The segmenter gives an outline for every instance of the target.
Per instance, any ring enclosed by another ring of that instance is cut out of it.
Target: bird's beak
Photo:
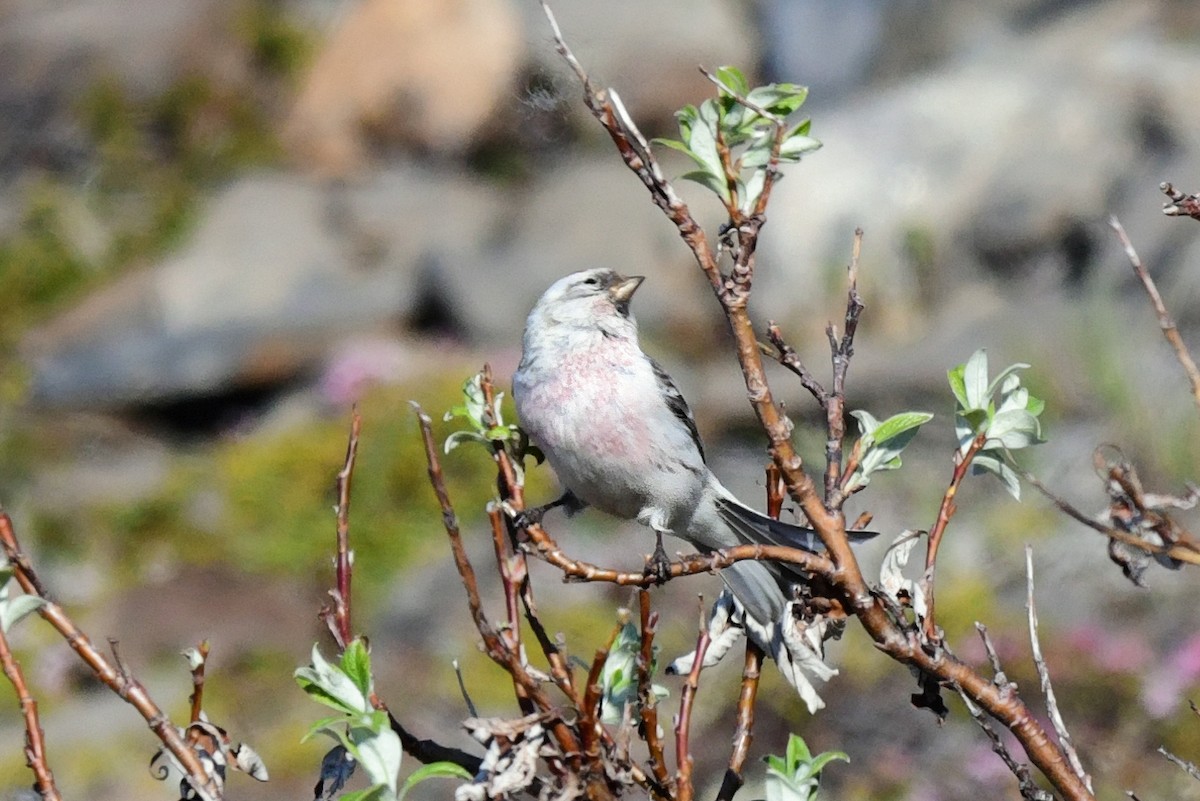
[[[615,303],[622,304],[627,303],[644,280],[645,276],[632,276],[619,279],[609,287],[609,293]]]

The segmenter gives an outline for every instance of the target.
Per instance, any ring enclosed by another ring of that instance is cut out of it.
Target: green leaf
[[[781,160],[785,159],[798,161],[803,154],[814,151],[822,147],[822,143],[818,140],[814,138],[802,135],[796,135],[784,141],[780,150],[780,154]]]
[[[950,387],[956,399],[957,405],[960,409],[964,409],[968,408],[968,402],[965,384],[965,364],[960,364],[948,370],[947,376]]]
[[[7,634],[11,628],[27,616],[46,605],[47,601],[39,596],[26,594],[22,594],[12,598],[0,598],[0,630]]]
[[[398,736],[391,728],[385,713],[380,712],[382,723],[373,715],[369,721],[370,725],[350,727],[348,734],[355,747],[352,751],[374,784],[385,784],[391,792],[396,793],[398,777],[402,756],[402,747]]]
[[[369,697],[372,690],[372,681],[369,654],[365,644],[361,638],[355,638],[347,646],[341,657],[341,667],[344,672],[354,683],[365,697]]]
[[[728,198],[728,187],[724,179],[719,177],[713,173],[702,170],[696,170],[681,175],[679,179],[692,181],[699,183],[723,198]]]
[[[882,444],[907,432],[913,431],[931,420],[935,416],[931,413],[919,412],[904,412],[892,416],[872,430],[873,440],[878,444]]]
[[[987,392],[989,396],[994,393],[996,389],[1002,389],[1005,381],[1011,378],[1017,380],[1013,386],[1019,384],[1019,377],[1014,375],[1018,370],[1030,368],[1030,365],[1025,363],[1015,363],[1007,367],[996,376],[988,387]]]
[[[448,761],[442,761],[424,765],[413,772],[405,781],[398,795],[399,801],[403,800],[410,789],[420,783],[431,778],[453,778],[470,781],[474,778],[471,773],[459,765]]]
[[[742,97],[746,97],[750,91],[750,86],[744,74],[737,67],[731,66],[723,66],[716,69],[715,73],[716,77],[727,87],[734,93]]]
[[[394,798],[394,792],[384,784],[377,784],[369,788],[348,793],[341,795],[338,801],[385,801],[390,798]]]
[[[747,93],[746,97],[749,102],[762,108],[773,114],[786,117],[800,107],[806,100],[808,88],[790,83],[781,83],[757,87]]]
[[[966,402],[963,409],[968,412],[980,409],[986,409],[990,398],[990,385],[988,381],[988,367],[986,349],[979,349],[969,358],[964,367],[963,378]]]
[[[312,651],[312,665],[299,668],[293,673],[295,678],[305,692],[313,699],[339,710],[350,713],[360,713],[371,708],[366,696],[352,679],[340,668],[327,662],[320,654],[318,647],[314,645]]]
[[[975,457],[972,463],[972,472],[976,474],[985,473],[990,473],[998,477],[1004,485],[1006,489],[1016,500],[1020,501],[1020,478],[998,454],[986,452],[982,452]]]

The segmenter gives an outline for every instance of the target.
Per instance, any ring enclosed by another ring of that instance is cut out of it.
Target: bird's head
[[[538,301],[530,315],[530,322],[546,326],[563,326],[583,328],[598,328],[609,334],[636,333],[636,324],[630,314],[629,303],[634,293],[644,280],[643,276],[623,276],[610,269],[592,269],[571,274],[560,279],[548,288]]]

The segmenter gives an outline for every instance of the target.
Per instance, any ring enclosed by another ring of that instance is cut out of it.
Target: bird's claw
[[[671,561],[664,549],[660,537],[653,552],[647,559],[643,575],[653,580],[655,584],[661,585],[671,578]]]

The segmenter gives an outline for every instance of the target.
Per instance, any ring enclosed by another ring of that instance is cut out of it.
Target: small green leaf
[[[874,442],[881,444],[910,431],[917,429],[922,425],[930,421],[933,417],[933,413],[917,412],[904,412],[891,416],[872,431]]]
[[[341,664],[342,670],[354,683],[364,696],[369,696],[372,690],[372,681],[369,654],[362,638],[355,638],[347,646],[342,655]]]
[[[976,474],[983,473],[990,473],[998,477],[1004,485],[1006,489],[1016,500],[1020,501],[1020,482],[1019,477],[1011,467],[998,455],[993,452],[982,452],[976,456],[972,463],[972,472]]]
[[[34,595],[22,594],[13,598],[0,600],[0,630],[7,634],[11,628],[27,616],[45,606],[47,602],[44,598]]]
[[[990,397],[988,377],[988,363],[985,349],[978,349],[966,362],[963,374],[966,402],[963,409],[968,412],[986,408]]]
[[[965,384],[965,364],[961,364],[952,368],[947,371],[947,376],[950,387],[955,397],[958,407],[962,409],[968,408],[968,402]]]
[[[728,198],[728,187],[724,179],[719,177],[713,173],[702,170],[696,170],[681,175],[679,179],[687,180],[699,183],[723,198]]]
[[[377,784],[369,788],[348,793],[341,795],[338,801],[385,801],[390,798],[394,797],[393,792],[384,784]]]
[[[342,711],[356,713],[368,710],[370,706],[365,695],[351,678],[340,668],[327,662],[321,655],[315,644],[312,650],[312,664],[307,667],[301,667],[294,672],[294,676],[303,690],[315,700]]]
[[[403,801],[407,793],[411,788],[424,781],[433,778],[454,778],[470,782],[474,777],[466,769],[455,763],[444,761],[427,764],[414,771],[406,780],[400,790],[398,796],[399,801]]]
[[[731,66],[723,66],[718,68],[715,72],[716,77],[735,94],[744,97],[750,92],[750,86],[744,74],[737,67]]]

